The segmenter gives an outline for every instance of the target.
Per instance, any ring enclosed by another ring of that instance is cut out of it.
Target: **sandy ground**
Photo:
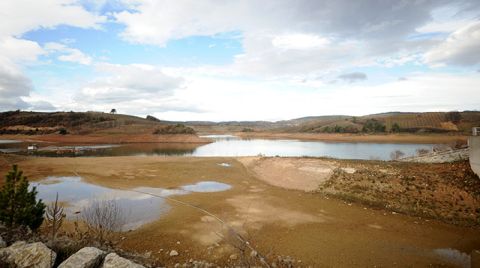
[[[278,139],[293,139],[319,141],[344,142],[361,142],[384,143],[420,143],[418,144],[437,143],[449,144],[459,141],[465,144],[469,136],[461,135],[429,134],[360,134],[318,133],[285,133],[263,132],[238,132],[233,135],[236,135],[245,138],[255,138]]]
[[[442,258],[437,249],[455,249],[465,253],[480,247],[480,229],[476,227],[463,227],[390,212],[384,209],[373,209],[368,206],[333,199],[320,193],[302,191],[312,189],[315,182],[326,183],[327,173],[332,178],[339,167],[344,167],[345,174],[355,174],[359,168],[354,163],[329,160],[317,160],[324,162],[314,163],[315,159],[297,158],[298,162],[288,159],[278,165],[277,158],[257,159],[166,157],[38,158],[14,156],[1,156],[0,172],[5,173],[11,163],[17,163],[33,181],[52,175],[56,176],[79,174],[87,181],[105,186],[122,189],[129,189],[140,186],[171,188],[204,180],[212,180],[230,184],[232,188],[228,191],[211,193],[197,193],[174,197],[177,199],[205,209],[222,219],[230,226],[249,240],[251,245],[266,256],[269,261],[276,260],[277,255],[294,257],[296,266],[328,267],[377,266],[389,267],[396,265],[400,267],[455,266],[446,258]],[[173,209],[158,220],[139,229],[124,234],[125,238],[120,245],[125,249],[148,254],[159,263],[171,266],[190,259],[206,260],[225,265],[232,265],[238,261],[229,259],[230,254],[239,254],[224,227],[214,218],[191,207],[169,202]],[[279,183],[265,177],[264,168],[281,169],[289,178]],[[169,257],[168,252],[172,249],[178,250],[179,256]],[[219,166],[218,163],[230,163],[230,167]],[[307,182],[294,183],[306,178]],[[358,165],[368,165],[368,160]],[[332,172],[324,172],[329,168],[333,168]],[[314,179],[317,173],[322,179]],[[381,161],[372,164],[381,166]]]
[[[22,140],[32,142],[44,142],[61,143],[94,144],[110,144],[133,143],[210,143],[211,140],[199,137],[195,135],[175,134],[177,135],[164,135],[142,134],[96,134],[82,135],[68,134],[66,135],[52,134],[46,135],[1,135],[0,139],[7,139]]]

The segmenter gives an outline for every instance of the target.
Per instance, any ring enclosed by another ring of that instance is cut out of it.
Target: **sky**
[[[0,111],[15,110],[52,111],[109,111],[114,108],[120,113],[142,116],[152,115],[160,119],[182,121],[283,120],[307,116],[340,114],[361,115],[394,111],[413,112],[475,110],[480,109],[480,0],[445,1],[441,0],[241,0],[82,0],[1,0],[0,8]]]

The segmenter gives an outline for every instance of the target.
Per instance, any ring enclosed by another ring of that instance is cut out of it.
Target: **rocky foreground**
[[[41,242],[29,243],[22,241],[18,241],[7,247],[0,249],[0,266],[24,268],[30,267],[43,268],[52,268],[56,261],[57,255],[58,254]],[[143,266],[120,256],[113,252],[109,253],[94,247],[84,247],[69,257],[58,266],[60,268],[110,268],[116,267],[129,268],[142,268]],[[4,242],[2,246],[6,246]]]
[[[145,266],[123,257],[114,252],[109,252],[93,247],[86,247],[82,248],[57,265],[57,253],[41,242],[28,243],[24,241],[18,241],[7,247],[5,242],[0,238],[0,267],[31,268],[49,268],[53,267],[64,268],[144,268]],[[184,264],[177,263],[174,267],[215,267],[215,265],[204,261],[198,261],[190,260]],[[169,255],[173,256],[178,253],[172,250]]]

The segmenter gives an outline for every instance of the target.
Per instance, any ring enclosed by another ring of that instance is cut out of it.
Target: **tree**
[[[112,114],[116,114],[117,113],[116,109],[111,109],[110,113]]]
[[[383,123],[375,119],[368,119],[365,123],[362,130],[364,132],[385,132],[386,127],[385,126]]]
[[[37,202],[36,198],[37,192],[35,186],[29,191],[29,184],[27,177],[23,176],[23,172],[18,169],[17,165],[13,165],[12,170],[8,172],[5,178],[5,182],[0,192],[0,221],[4,223],[7,227],[28,226],[30,229],[35,230],[42,224],[44,218],[45,206],[40,198]]]
[[[59,133],[59,134],[64,135],[68,134],[68,131],[64,128],[60,128]]]
[[[393,123],[392,128],[391,126],[391,131],[396,133],[400,132],[400,125],[399,127],[398,123]]]

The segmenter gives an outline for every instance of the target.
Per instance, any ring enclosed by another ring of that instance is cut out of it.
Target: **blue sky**
[[[291,1],[206,1],[183,0],[178,1],[118,0],[51,0],[34,2],[23,0],[0,2],[0,12],[5,23],[0,28],[0,110],[85,111],[89,110],[106,111],[115,108],[122,113],[144,116],[150,114],[166,120],[280,120],[312,115],[343,114],[357,115],[393,111],[432,111],[471,110],[480,108],[480,4],[475,0],[451,1],[391,1],[369,0],[354,2],[345,0],[297,1],[294,6]]]

